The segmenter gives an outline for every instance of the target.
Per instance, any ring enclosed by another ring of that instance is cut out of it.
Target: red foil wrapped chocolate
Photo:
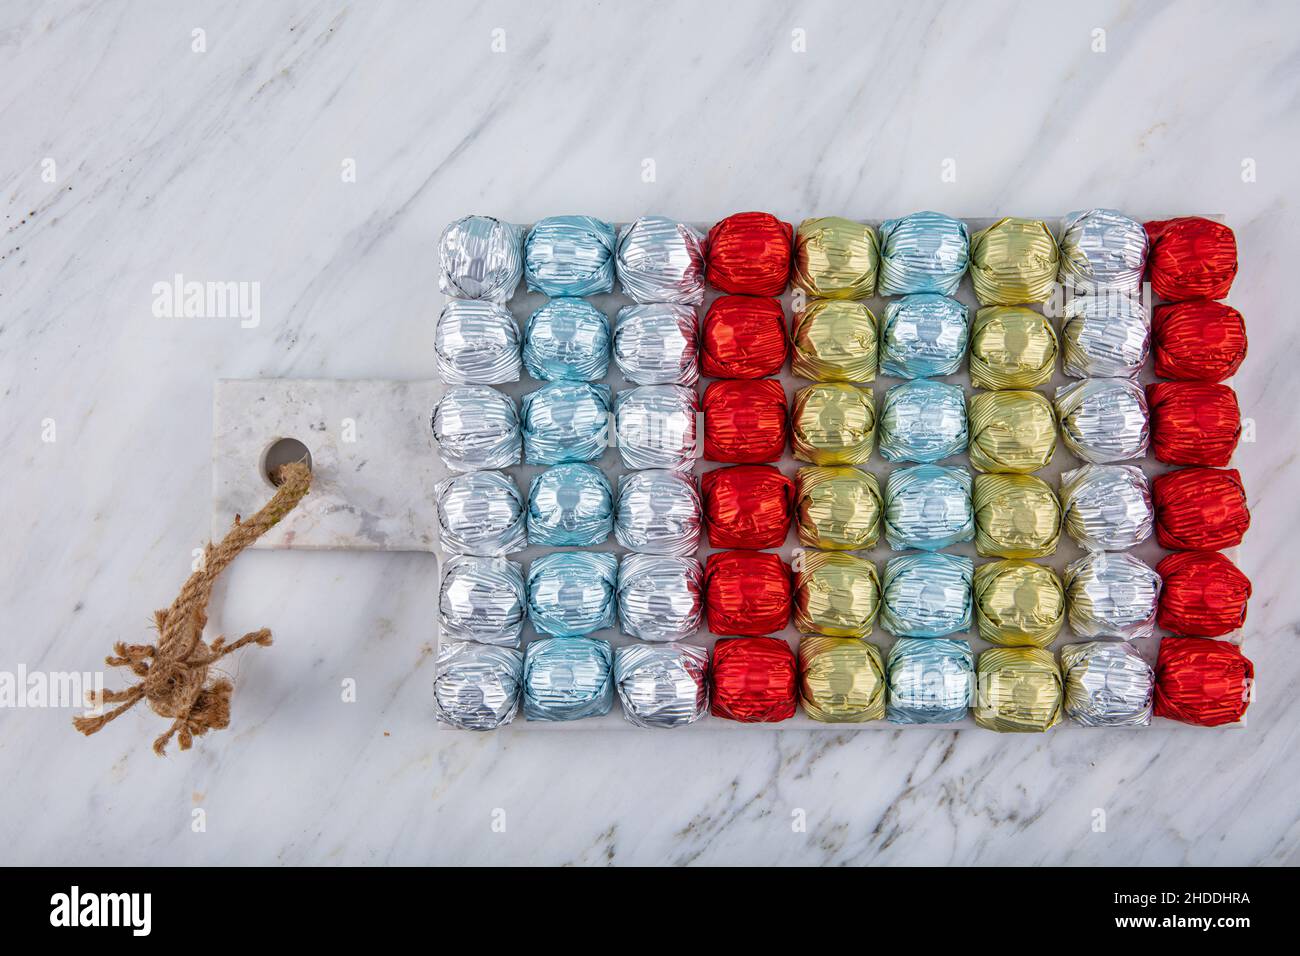
[[[711,711],[714,716],[745,722],[774,722],[786,720],[794,715],[796,708],[797,665],[795,657],[789,645],[783,639],[750,636],[724,639],[716,641],[712,671],[713,687]]]
[[[1162,547],[1173,550],[1217,551],[1239,545],[1250,524],[1250,514],[1240,474],[1236,469],[1185,468],[1158,475],[1151,484],[1156,523],[1157,541]]]
[[[1156,375],[1162,378],[1187,381],[1220,382],[1236,373],[1248,351],[1244,320],[1240,312],[1226,304],[1209,300],[1195,300],[1158,306],[1153,311],[1153,337]]]
[[[1206,727],[1235,723],[1242,719],[1253,696],[1253,665],[1234,644],[1197,637],[1169,637],[1161,641],[1155,671],[1154,712],[1157,716]]]
[[[748,212],[732,215],[716,223],[708,234],[708,257],[706,278],[712,286],[726,293],[759,296],[781,296],[789,283],[793,246],[793,227],[768,213]]]
[[[1148,222],[1144,227],[1151,243],[1148,259],[1152,286],[1157,295],[1168,301],[1184,301],[1194,299],[1221,299],[1227,296],[1238,269],[1236,240],[1233,231],[1225,225],[1198,217],[1184,217],[1169,220]]]
[[[763,378],[778,373],[784,364],[788,346],[784,316],[780,303],[775,299],[736,295],[720,297],[713,302],[704,318],[702,338],[702,370],[704,375],[716,378],[751,379]]]
[[[1146,389],[1150,423],[1151,446],[1157,459],[1166,463],[1218,467],[1226,466],[1231,459],[1241,433],[1241,415],[1235,391],[1226,385],[1208,382],[1171,381],[1152,384]]]
[[[771,552],[735,550],[715,553],[708,556],[704,573],[706,614],[709,631],[718,635],[761,635],[783,630],[790,619],[792,588],[789,568],[778,554]]]
[[[704,458],[711,461],[729,463],[759,463],[779,461],[783,457],[789,437],[788,411],[785,391],[778,379],[719,380],[710,384],[705,391],[702,402],[704,417]]]
[[[1216,552],[1187,552],[1170,554],[1157,565],[1156,570],[1162,579],[1157,618],[1160,627],[1175,634],[1186,636],[1217,637],[1232,633],[1244,626],[1248,603],[1252,590],[1250,580],[1225,556]]]
[[[742,464],[711,470],[701,477],[701,491],[709,544],[716,548],[757,549],[778,548],[784,544],[791,523],[794,483],[774,466],[762,464]]]

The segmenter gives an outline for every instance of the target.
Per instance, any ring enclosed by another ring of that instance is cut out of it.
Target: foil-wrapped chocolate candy
[[[785,292],[789,279],[793,247],[793,227],[768,213],[744,212],[731,215],[718,222],[710,229],[707,239],[707,279],[712,286],[725,293],[758,296],[780,296]]]
[[[978,391],[968,401],[968,426],[970,433],[969,456],[972,467],[980,472],[1031,473],[1045,467],[1053,458],[1057,442],[1056,417],[1051,403],[1041,393],[1025,390]]]
[[[857,723],[882,719],[885,714],[886,698],[884,668],[879,650],[867,641],[849,637],[807,636],[800,639],[798,654],[800,700],[807,715],[815,720],[831,723]]]
[[[635,726],[650,728],[672,728],[693,723],[706,715],[709,707],[709,660],[707,650],[690,645],[670,643],[659,645],[632,645],[618,648],[615,653],[614,680],[625,718]]]
[[[447,467],[455,471],[466,471],[500,468],[520,463],[521,433],[519,412],[513,399],[493,387],[485,385],[460,385],[449,388],[435,406],[431,418],[434,443],[441,459]]]
[[[625,306],[618,313],[615,324],[613,354],[619,369],[628,380],[640,385],[677,384],[691,386],[699,379],[699,320],[696,308],[690,305],[667,303]]]
[[[967,469],[957,466],[920,465],[893,470],[887,479],[884,496],[884,529],[890,548],[897,551],[913,549],[933,551],[958,543],[972,540],[975,533],[972,499],[972,477]]]
[[[437,483],[434,489],[435,508],[439,529],[439,542],[443,551],[449,554],[465,554],[481,556],[502,556],[522,550],[527,546],[526,509],[522,496],[511,475],[495,471],[481,471],[452,476]]]
[[[608,385],[582,382],[557,381],[524,395],[521,401],[524,459],[527,464],[548,465],[570,462],[594,461],[600,458],[609,442],[610,389]]]
[[[903,724],[927,724],[950,723],[964,718],[974,696],[974,658],[969,644],[966,640],[939,638],[898,638],[891,647],[887,659],[888,698],[886,715],[889,722]]]
[[[1070,626],[1076,635],[1086,638],[1111,637],[1138,639],[1152,636],[1154,629],[1162,584],[1159,574],[1144,562],[1130,554],[1095,551],[1073,561],[1066,567],[1063,578]]]
[[[705,268],[704,237],[691,226],[658,216],[645,216],[622,228],[618,238],[616,256],[617,275],[623,291],[637,303],[668,302],[698,305],[703,301]]]
[[[522,273],[521,231],[519,227],[490,217],[466,216],[451,223],[443,231],[439,246],[440,275],[439,290],[449,297],[465,299],[483,299],[503,303],[510,298],[518,287]]]
[[[879,454],[888,461],[930,463],[964,452],[968,443],[965,393],[960,386],[919,378],[896,385],[887,390],[881,404],[878,426]]]
[[[872,297],[875,291],[879,262],[878,240],[874,227],[837,216],[804,220],[796,230],[793,280],[794,285],[812,297],[834,299],[864,299]]]
[[[710,631],[717,635],[765,635],[784,630],[790,621],[792,596],[791,570],[778,553],[768,551],[735,550],[713,552],[705,562],[704,582],[706,622]]]
[[[700,489],[709,544],[715,548],[764,549],[781,547],[785,541],[792,521],[794,483],[774,466],[763,464],[743,464],[709,470],[701,476]]]
[[[683,556],[693,555],[697,550],[702,534],[702,504],[695,480],[690,474],[660,469],[649,469],[619,476],[615,508],[615,536],[621,546],[634,552]]]
[[[466,640],[495,645],[518,646],[525,616],[526,588],[521,565],[508,559],[468,556],[454,556],[445,561],[440,589],[439,606],[440,641]]]
[[[1048,556],[1055,553],[1058,544],[1062,519],[1060,502],[1048,483],[1032,475],[1012,474],[981,474],[974,477],[973,499],[976,527],[975,548],[980,556],[1024,559]]]
[[[1065,530],[1081,548],[1094,551],[1122,551],[1134,547],[1151,536],[1154,528],[1154,510],[1148,480],[1140,468],[1128,465],[1086,465],[1063,473],[1060,479],[1060,499]]]
[[[969,268],[976,296],[982,305],[1014,305],[1043,302],[1051,296],[1057,275],[1060,251],[1049,227],[1044,221],[1007,217],[971,236],[971,259]]]
[[[976,621],[980,636],[991,643],[1003,646],[1048,647],[1059,633],[1065,619],[1065,596],[1062,581],[1055,571],[1043,565],[1016,559],[1004,559],[980,565],[975,569],[973,591]]]
[[[530,485],[527,518],[529,542],[534,545],[551,547],[588,546],[604,542],[613,529],[613,494],[608,480],[598,468],[586,463],[566,463],[553,466],[535,476]]]
[[[1151,243],[1148,259],[1151,286],[1156,295],[1167,302],[1173,302],[1202,299],[1219,300],[1227,297],[1239,266],[1235,236],[1232,229],[1224,224],[1200,217],[1181,217],[1169,220],[1148,222],[1143,225]]]
[[[510,723],[518,711],[524,655],[518,649],[461,641],[441,643],[435,664],[434,697],[436,719],[458,729],[491,730]]]
[[[610,323],[606,315],[586,300],[579,298],[554,298],[533,312],[525,324],[522,357],[524,367],[530,377],[540,381],[600,381],[608,372],[611,344]]]
[[[970,241],[968,229],[964,222],[936,212],[923,211],[883,222],[880,228],[880,256],[878,292],[882,297],[916,293],[937,293],[948,297],[956,291],[968,266],[970,257]]]
[[[1062,679],[1059,668],[1051,652],[1035,647],[1004,647],[982,651],[977,660],[977,688],[972,716],[980,727],[999,732],[1046,732],[1061,720],[1063,697]]]
[[[721,379],[759,379],[779,374],[785,362],[788,346],[784,314],[780,300],[740,295],[726,295],[713,300],[704,317],[701,338],[701,362],[703,375]]]
[[[1122,642],[1095,641],[1064,645],[1060,651],[1064,686],[1064,711],[1071,719],[1084,726],[1120,727],[1149,725],[1152,717],[1154,689],[1154,670],[1129,644]]]
[[[792,324],[792,342],[793,352],[791,366],[793,374],[816,381],[870,382],[875,379],[877,360],[877,319],[865,303],[851,300],[813,299],[801,310],[794,313]]]
[[[1089,294],[1116,292],[1135,297],[1139,292],[1146,265],[1149,241],[1142,224],[1113,209],[1093,209],[1066,216],[1059,246],[1060,252],[1059,281],[1067,288]]]
[[[611,710],[614,697],[612,648],[607,640],[585,637],[553,637],[534,640],[526,645],[523,665],[522,686],[523,707],[526,720],[561,721],[603,716]]]
[[[862,638],[871,634],[880,604],[880,586],[875,566],[870,560],[843,552],[825,551],[810,551],[797,554],[793,563],[794,577],[793,611],[795,627],[801,631],[831,637]]]
[[[434,338],[436,368],[443,384],[481,384],[492,385],[518,381],[521,369],[521,347],[520,330],[512,314],[504,306],[494,302],[452,299],[446,303],[437,321]]]
[[[562,637],[581,636],[614,626],[616,610],[617,557],[611,552],[551,552],[534,559],[529,566],[526,578],[529,620],[539,633]]]
[[[1141,386],[1129,379],[1086,379],[1057,389],[1055,397],[1055,411],[1061,427],[1062,439],[1069,450],[1082,460],[1096,464],[1110,463],[1142,457],[1149,446],[1150,435],[1147,399]]]
[[[1027,389],[1047,382],[1052,376],[1059,347],[1055,331],[1044,315],[1031,309],[1017,306],[988,306],[978,310],[972,325],[969,366],[972,385],[979,388],[996,389]]]
[[[713,649],[711,713],[716,717],[744,722],[779,722],[793,717],[796,710],[798,671],[796,657],[784,639],[758,636],[743,636],[718,640]]]
[[[1147,359],[1151,334],[1151,320],[1144,305],[1137,300],[1123,295],[1078,296],[1067,301],[1063,308],[1062,348],[1063,370],[1067,376],[1078,378],[1101,377],[1134,377],[1141,371]]]
[[[806,547],[832,551],[868,550],[874,548],[879,537],[883,507],[879,485],[874,475],[855,467],[845,466],[836,467],[806,466],[797,470],[795,478],[795,526],[800,543]]]
[[[970,323],[969,307],[955,299],[932,293],[917,293],[888,303],[885,307],[880,335],[879,360],[881,374],[906,379],[951,375],[959,370],[968,350]]]
[[[544,218],[532,226],[524,240],[524,274],[528,289],[550,296],[584,296],[612,292],[614,280],[614,249],[616,241],[615,231],[611,224],[589,216],[564,215]]]
[[[703,615],[702,566],[696,558],[664,555],[630,554],[623,557],[620,563],[617,582],[618,612],[622,629],[625,633],[645,641],[664,642],[687,639],[698,631]]]
[[[967,631],[971,625],[973,561],[966,557],[937,552],[921,552],[894,557],[887,562],[882,579],[880,622],[884,628],[899,637],[932,638]]]
[[[663,468],[680,471],[691,470],[697,457],[697,413],[699,409],[698,397],[694,389],[679,385],[638,386],[619,392],[614,403],[615,428],[620,456],[625,467],[631,469]]]
[[[875,439],[876,413],[871,390],[846,383],[815,383],[795,391],[791,413],[792,447],[796,459],[819,465],[840,465],[863,464],[869,459]]]
[[[704,420],[704,456],[706,460],[727,463],[762,463],[779,461],[784,455],[789,436],[789,424],[786,394],[780,381],[776,379],[743,379],[739,380],[718,380],[710,383],[703,394],[702,405]]]

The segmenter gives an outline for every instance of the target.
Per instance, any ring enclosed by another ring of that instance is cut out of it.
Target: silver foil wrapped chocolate
[[[887,659],[888,700],[886,716],[890,722],[904,724],[929,724],[954,722],[964,718],[972,701],[975,683],[973,652],[966,640],[938,638],[898,638],[891,647]]]
[[[1068,622],[1076,635],[1087,638],[1108,637],[1139,639],[1153,635],[1162,579],[1152,568],[1131,554],[1122,553],[1093,552],[1068,564],[1064,576]]]
[[[616,610],[617,557],[611,552],[551,552],[534,559],[529,566],[526,578],[529,620],[539,633],[562,637],[577,637],[614,626]]]
[[[448,468],[458,471],[500,468],[520,463],[521,435],[519,414],[513,399],[493,387],[485,385],[461,385],[448,388],[432,411],[431,424],[435,446],[441,459]]]
[[[438,374],[443,384],[499,384],[518,381],[521,369],[521,342],[519,328],[513,316],[505,306],[494,302],[452,299],[446,303],[437,321],[435,329],[435,357]]]
[[[619,476],[615,508],[615,536],[621,546],[634,552],[671,555],[682,557],[695,554],[702,535],[701,500],[695,480],[691,475],[662,469],[649,469]]]
[[[1140,457],[1146,452],[1149,442],[1149,427],[1147,401],[1142,387],[1129,379],[1087,379],[1057,388],[1054,404],[1063,440],[1070,451],[1083,460],[1094,464],[1111,463]]]
[[[449,554],[465,554],[481,556],[504,556],[527,547],[526,520],[524,501],[511,475],[495,471],[480,471],[446,478],[435,485],[434,492],[436,516],[439,527],[439,540],[442,550]]]
[[[1063,307],[1062,350],[1063,371],[1066,375],[1077,378],[1134,377],[1140,372],[1148,357],[1151,329],[1150,317],[1140,301],[1126,296],[1104,294],[1096,296],[1081,296],[1070,299]]]
[[[659,645],[632,645],[619,648],[615,654],[614,679],[625,718],[635,726],[669,728],[691,724],[706,715],[709,702],[709,662],[707,650],[690,645],[671,643]]]
[[[883,398],[877,426],[877,433],[880,455],[887,460],[932,463],[964,451],[968,443],[968,435],[965,394],[960,386],[924,379],[918,379],[890,387]]]
[[[616,255],[617,275],[623,291],[637,303],[668,302],[698,305],[703,301],[705,264],[703,247],[704,237],[691,226],[658,216],[647,216],[623,227],[619,234]]]
[[[620,455],[625,467],[631,469],[665,468],[682,471],[689,470],[697,457],[697,425],[698,397],[694,389],[679,385],[651,385],[618,392],[614,404],[615,427]]]
[[[690,305],[669,303],[655,303],[622,307],[616,318],[613,349],[615,361],[625,377],[638,385],[678,384],[687,386],[694,385],[699,377],[699,320],[696,308]]]
[[[434,697],[436,719],[458,729],[491,730],[509,723],[517,713],[522,679],[523,655],[518,649],[469,642],[452,642],[441,643],[435,664]]]
[[[440,274],[438,289],[447,296],[465,299],[484,299],[502,303],[510,298],[518,287],[522,273],[522,235],[519,227],[490,217],[466,216],[451,223],[443,230],[439,247]]]
[[[882,375],[909,379],[951,375],[959,370],[968,350],[970,329],[969,307],[955,299],[932,293],[919,293],[889,302],[884,309],[879,348],[880,371]]]
[[[957,466],[919,465],[913,467],[896,469],[888,475],[884,497],[885,534],[891,549],[899,551],[914,549],[931,551],[974,539],[975,527],[972,500],[973,480],[969,470]]]
[[[1060,495],[1065,530],[1080,547],[1095,551],[1122,551],[1133,547],[1150,537],[1154,528],[1154,510],[1148,480],[1140,468],[1126,465],[1087,465],[1061,474]]]
[[[567,463],[554,466],[535,476],[530,484],[527,520],[530,544],[551,547],[588,546],[604,542],[613,529],[613,494],[608,480],[598,468],[586,463]]]
[[[1138,294],[1145,269],[1149,245],[1148,236],[1142,224],[1113,209],[1093,209],[1083,212],[1075,212],[1066,217],[1059,245],[1060,257],[1058,276],[1062,286],[1086,293],[1114,291],[1134,296]]]
[[[594,461],[600,458],[609,442],[610,388],[604,384],[557,381],[524,395],[521,402],[524,459],[526,463],[547,465],[568,462]]]
[[[614,695],[611,646],[607,640],[582,637],[554,637],[535,640],[526,645],[523,669],[523,706],[526,720],[559,721],[602,716],[611,710]]]
[[[550,296],[584,296],[610,292],[613,288],[615,232],[611,224],[589,216],[564,215],[544,218],[532,226],[524,240],[524,274],[528,289]]]
[[[522,567],[516,562],[505,559],[468,556],[453,556],[444,563],[439,600],[440,641],[465,640],[494,645],[518,646],[525,616],[526,590]]]
[[[683,640],[694,635],[699,629],[703,607],[702,588],[702,566],[696,558],[643,554],[628,554],[620,562],[617,583],[618,612],[623,632],[645,641],[664,642]]]
[[[533,312],[525,324],[522,363],[529,376],[540,381],[599,381],[608,371],[611,346],[610,324],[607,316],[590,303],[580,298],[554,298]]]
[[[883,222],[880,227],[880,256],[878,293],[882,296],[906,295],[912,293],[939,293],[948,297],[955,292],[969,264],[970,243],[968,229],[964,222],[942,214],[926,211]]]
[[[970,558],[938,552],[923,552],[892,557],[886,564],[881,583],[881,607],[879,621],[884,628],[899,637],[935,638],[969,630],[972,618],[972,596],[974,564]]]
[[[1061,664],[1064,687],[1064,708],[1068,717],[1085,726],[1146,726],[1150,724],[1153,710],[1154,671],[1132,646],[1123,642],[1096,641],[1062,646]]]

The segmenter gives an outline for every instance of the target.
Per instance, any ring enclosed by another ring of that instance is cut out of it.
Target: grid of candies
[[[1253,692],[1253,667],[1237,645],[1251,585],[1228,556],[1250,524],[1243,485],[1229,463],[1242,430],[1237,398],[1227,384],[1247,352],[1243,316],[1223,301],[1238,270],[1232,229],[1199,216],[1142,223],[1111,209],[1090,209],[1058,223],[1007,217],[980,229],[928,211],[874,224],[835,217],[807,219],[796,228],[767,213],[736,213],[706,231],[656,215],[619,227],[585,215],[549,217],[528,228],[474,215],[449,224],[439,241],[440,290],[449,297],[436,323],[436,361],[445,392],[431,415],[435,446],[450,473],[435,492],[443,554],[434,706],[440,722],[485,731],[514,720],[571,721],[604,716],[616,706],[633,726],[677,728],[707,717],[772,724],[803,715],[828,724],[947,724],[967,718],[992,731],[1044,732],[1064,719],[1091,726],[1149,726],[1153,716],[1209,727],[1242,722]],[[520,323],[507,306],[521,284],[547,298]],[[1053,485],[1036,474],[1050,464],[1060,444],[1080,462]],[[1065,535],[1083,550],[1061,573],[1043,563]],[[609,315],[595,304],[617,285],[631,303]],[[1149,565],[1132,552],[1151,537],[1170,553]],[[526,377],[540,384],[517,401],[499,387]],[[523,463],[543,468],[523,488],[506,469]],[[1133,646],[1163,630],[1153,666]],[[595,464],[608,452],[624,466],[614,481]],[[895,466],[882,481],[866,466],[874,453]],[[1150,456],[1167,466],[1151,480],[1134,463]],[[629,385],[615,393],[603,381],[613,364]],[[895,637],[885,654],[869,638],[876,626]],[[525,567],[509,556],[530,547],[547,549]],[[894,554],[879,564],[864,555],[884,540]],[[871,385],[878,375],[898,380],[876,400]],[[778,552],[792,532],[800,544],[789,563]],[[617,628],[630,641],[617,647],[596,633]],[[965,636],[972,630],[992,646],[976,654]],[[1080,641],[1050,648],[1067,626]],[[776,635],[793,621],[798,647]],[[1060,368],[1069,384],[1044,392]],[[951,553],[967,541],[981,560]],[[968,282],[977,307],[955,298]],[[970,395],[950,379],[969,374]]]

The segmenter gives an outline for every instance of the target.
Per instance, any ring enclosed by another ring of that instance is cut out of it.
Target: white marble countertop
[[[5,449],[0,672],[95,670],[114,640],[148,641],[152,609],[170,604],[210,526],[212,387],[217,377],[431,378],[435,237],[450,218],[477,211],[521,222],[568,211],[627,221],[649,211],[708,221],[742,209],[879,218],[931,207],[962,216],[1051,212],[1105,204],[1141,216],[1174,210],[1222,212],[1238,234],[1242,267],[1231,300],[1248,317],[1251,356],[1235,382],[1257,437],[1238,454],[1255,517],[1242,560],[1255,585],[1245,649],[1256,665],[1260,691],[1244,731],[1068,733],[1031,737],[959,732],[466,735],[437,731],[431,715],[434,561],[417,554],[264,552],[242,555],[216,589],[208,636],[272,627],[276,645],[236,657],[233,726],[159,760],[148,747],[163,721],[139,707],[89,741],[72,732],[69,709],[0,707],[0,863],[1201,863],[1300,863],[1297,762],[1300,596],[1292,580],[1300,515],[1293,259],[1300,262],[1293,170],[1300,143],[1300,15],[1293,6],[1103,4],[1076,14],[1034,5],[735,4],[733,8],[575,3],[545,14],[534,4],[209,4],[6,6],[0,14],[0,172],[5,233],[0,253],[0,435]],[[187,280],[259,283],[258,320],[156,317],[154,284]]]

